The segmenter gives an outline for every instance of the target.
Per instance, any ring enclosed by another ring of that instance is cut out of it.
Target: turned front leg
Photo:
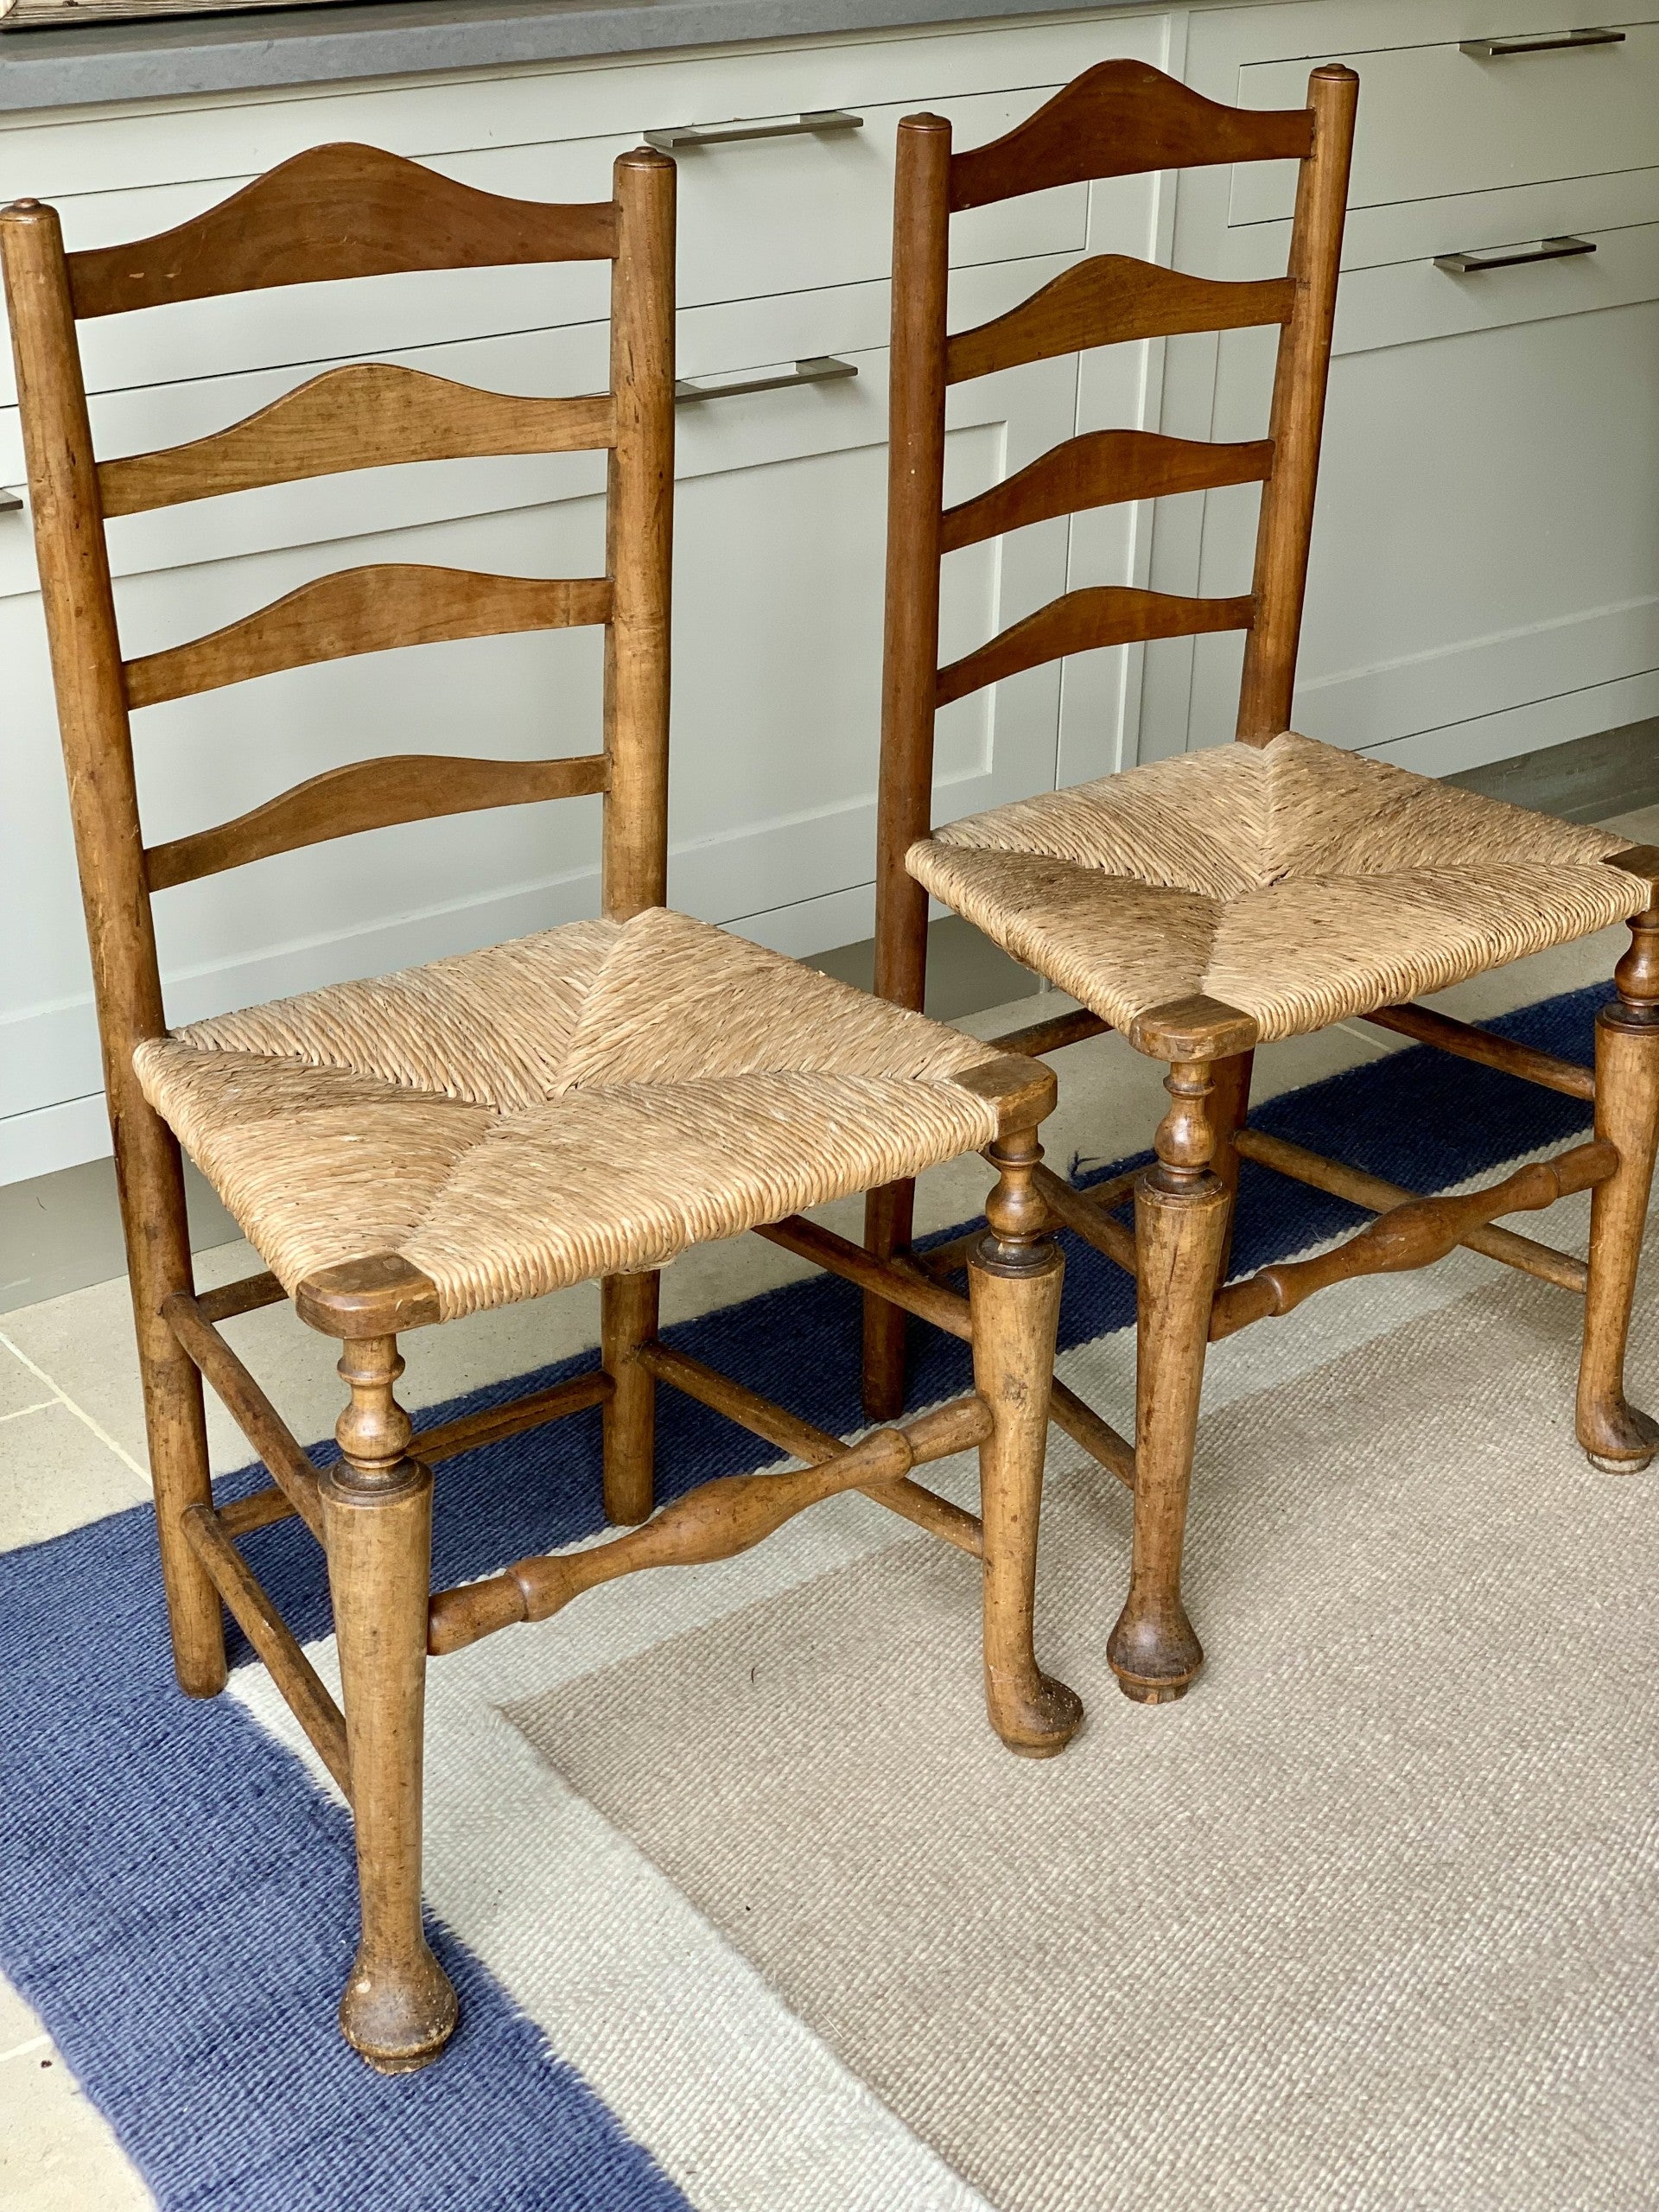
[[[423,1700],[430,1573],[432,1478],[429,1469],[406,1455],[411,1425],[392,1393],[404,1366],[393,1337],[347,1341],[339,1368],[353,1395],[336,1429],[343,1459],[319,1478],[349,1751],[361,1913],[361,1941],[339,2009],[341,2031],[354,2049],[383,2073],[412,2071],[435,2058],[454,2030],[458,2012],[454,1989],[426,1943],[421,1907]]]
[[[1021,1756],[1046,1758],[1063,1750],[1084,1716],[1080,1700],[1068,1687],[1040,1672],[1034,1656],[1033,1621],[1042,1482],[1064,1261],[1047,1229],[1046,1207],[1032,1185],[1032,1172],[1043,1156],[1033,1130],[1001,1138],[987,1154],[1000,1177],[987,1205],[988,1230],[970,1259],[969,1272],[976,1386],[994,1415],[995,1427],[980,1446],[983,1555],[983,1656],[987,1705],[992,1725],[1007,1746]]]
[[[1109,1642],[1109,1657],[1125,1695],[1147,1704],[1172,1700],[1184,1694],[1202,1664],[1203,1650],[1184,1610],[1180,1578],[1189,1489],[1211,1312],[1228,1232],[1232,1196],[1211,1165],[1217,1136],[1209,1113],[1211,1086],[1209,1064],[1186,1061],[1172,1065],[1165,1084],[1173,1103],[1156,1135],[1158,1162],[1140,1179],[1135,1204],[1137,1272],[1137,1401],[1133,1556],[1129,1593]]]
[[[1595,1186],[1592,1196],[1583,1347],[1578,1392],[1576,1425],[1579,1440],[1593,1465],[1610,1472],[1634,1472],[1648,1465],[1659,1443],[1659,1427],[1629,1404],[1623,1388],[1625,1351],[1659,1132],[1659,908],[1650,908],[1631,923],[1632,945],[1614,974],[1619,996],[1597,1017],[1595,1134],[1617,1146],[1620,1165],[1612,1177]]]

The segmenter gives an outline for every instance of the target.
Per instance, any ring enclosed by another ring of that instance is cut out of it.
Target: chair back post
[[[191,1504],[212,1503],[200,1376],[162,1318],[165,1299],[194,1288],[181,1160],[173,1132],[144,1099],[132,1064],[135,1047],[166,1030],[136,785],[128,709],[92,441],[60,219],[54,208],[24,200],[0,211],[0,249],[10,325],[36,551],[94,984],[94,995],[137,1343],[145,1379],[146,1429],[175,1658],[181,1685],[192,1695],[213,1695],[224,1683],[226,1665],[219,1596],[188,1546],[180,1516]]]
[[[938,642],[945,394],[944,334],[947,300],[951,125],[935,115],[904,118],[897,132],[890,366],[889,493],[875,918],[875,993],[889,1001],[918,1011],[924,1006],[928,896],[905,868],[906,852],[931,831]]]
[[[142,842],[128,709],[97,473],[60,221],[55,208],[24,200],[0,212],[0,235],[41,588],[53,670],[112,1116],[137,1090],[130,1058],[136,1044],[164,1033],[161,992]]]
[[[1313,145],[1299,174],[1288,273],[1297,289],[1297,304],[1280,340],[1269,424],[1274,454],[1273,471],[1263,490],[1254,581],[1255,620],[1247,639],[1236,735],[1241,741],[1262,747],[1289,728],[1314,505],[1358,89],[1357,73],[1338,63],[1314,69],[1309,79],[1308,103],[1315,118]]]
[[[616,410],[615,442],[609,458],[606,544],[613,607],[605,645],[605,746],[608,771],[604,810],[601,907],[609,918],[622,919],[667,901],[671,580],[674,447],[674,307],[676,168],[670,157],[643,147],[619,156],[613,172],[618,219],[611,321],[611,386]]]

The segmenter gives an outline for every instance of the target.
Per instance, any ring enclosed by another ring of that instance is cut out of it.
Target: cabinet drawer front
[[[1659,22],[1625,23],[1622,42],[1481,60],[1464,52],[1458,41],[1245,65],[1238,70],[1238,99],[1246,106],[1268,108],[1297,105],[1314,60],[1344,59],[1360,73],[1361,89],[1350,207],[1357,209],[1641,168],[1653,164],[1659,143]],[[1289,219],[1295,193],[1293,163],[1242,166],[1234,171],[1230,221],[1241,224]]]
[[[665,63],[255,102],[148,117],[139,110],[26,130],[0,123],[0,197],[32,194],[59,205],[71,249],[143,237],[188,219],[278,162],[323,141],[359,137],[483,190],[554,200],[605,197],[613,159],[646,134],[695,126],[785,124],[826,109],[859,116],[861,128],[821,136],[762,137],[681,150],[678,288],[683,307],[869,280],[890,266],[893,139],[900,118],[924,107],[950,118],[961,145],[980,144],[1013,128],[1080,69],[1108,54],[1165,62],[1168,19],[1150,11],[1132,20]],[[607,312],[607,270],[588,265],[381,277],[367,283],[300,287],[107,319],[82,327],[81,344],[88,389],[99,391],[588,321]],[[952,226],[957,266],[1078,248],[1086,222],[1086,193],[1076,188],[969,213]],[[0,404],[14,397],[10,348],[0,348]]]
[[[593,321],[608,313],[608,269],[602,264],[431,272],[255,292],[101,319],[79,327],[84,372],[92,392],[383,351]],[[881,278],[890,267],[894,138],[905,106],[861,107],[861,127],[823,137],[799,135],[688,149],[679,156],[677,297],[682,308]],[[609,196],[612,163],[640,134],[503,148],[431,162],[433,168],[478,188],[529,199],[589,200]],[[957,267],[1082,248],[1087,223],[1087,187],[1077,186],[970,213],[953,224],[952,259]],[[221,200],[244,179],[235,178],[63,202],[66,238],[72,249],[168,229]],[[1052,87],[937,102],[968,145],[996,137],[1040,105]],[[0,404],[15,397],[9,350],[0,370]]]
[[[1295,727],[1338,745],[1366,749],[1393,747],[1588,687],[1628,682],[1659,663],[1659,302],[1652,298],[1599,313],[1455,333],[1344,355],[1332,365],[1295,702]],[[1215,434],[1236,438],[1265,416],[1273,350],[1250,334],[1228,334],[1220,348]],[[1226,491],[1207,499],[1199,589],[1223,593],[1250,571],[1255,516],[1249,498]],[[1200,639],[1194,730],[1211,737],[1224,733],[1237,690],[1236,647]],[[1413,764],[1433,765],[1432,745]]]

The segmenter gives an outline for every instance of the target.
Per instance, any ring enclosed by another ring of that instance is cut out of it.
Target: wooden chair
[[[1031,1188],[1052,1076],[665,908],[668,632],[672,477],[674,166],[647,149],[619,159],[610,201],[558,207],[491,197],[364,146],[308,151],[166,236],[66,256],[56,213],[27,200],[0,213],[36,539],[95,979],[177,1677],[188,1694],[209,1697],[226,1681],[222,1602],[245,1630],[354,1809],[363,1940],[340,2007],[344,2034],[378,2068],[406,2071],[434,2058],[454,2028],[455,1997],[423,1936],[420,1897],[422,1738],[425,1662],[639,1568],[735,1554],[817,1500],[854,1488],[982,1562],[985,1692],[993,1724],[1014,1751],[1044,1757],[1061,1750],[1081,1716],[1073,1694],[1038,1672],[1029,1642],[1039,1494],[1061,1262]],[[77,320],[260,287],[402,271],[580,258],[613,262],[610,389],[569,399],[502,397],[385,364],[332,368],[232,428],[168,451],[96,461],[77,346]],[[168,1030],[150,902],[168,887],[315,842],[448,813],[577,793],[603,794],[602,918],[425,967]],[[203,639],[123,660],[105,547],[105,518],[320,474],[427,458],[608,449],[607,572],[562,582],[392,565],[334,573]],[[227,824],[145,847],[135,790],[130,711],[270,671],[394,645],[583,623],[606,626],[604,747],[588,757],[529,763],[423,757],[372,760],[305,782]],[[749,1230],[930,1315],[973,1344],[977,1391],[849,1447],[657,1339],[658,1268],[693,1243]],[[603,1407],[605,1509],[633,1533],[434,1594],[429,1589],[432,1464],[595,1403]],[[400,1332],[601,1277],[601,1360],[576,1380],[416,1434],[395,1397]],[[966,1300],[800,1217],[804,1209],[986,1147],[1000,1176]],[[319,1474],[219,1330],[220,1323],[290,1296],[302,1319],[343,1344],[340,1462]],[[236,1548],[243,1533],[293,1514],[326,1548],[344,1686],[343,1717]],[[654,1386],[662,1382],[728,1415],[803,1466],[709,1483],[652,1515]],[[271,1270],[197,1294],[181,1181],[181,1139]],[[270,1471],[271,1486],[216,1510],[203,1430],[205,1376]],[[980,1451],[982,1516],[968,1514],[913,1480],[916,1467],[973,1445]]]
[[[1461,1243],[1586,1298],[1577,1435],[1599,1468],[1646,1466],[1659,1432],[1624,1398],[1623,1357],[1655,1151],[1659,1069],[1659,852],[1482,798],[1288,732],[1358,79],[1340,65],[1313,71],[1306,110],[1258,113],[1215,105],[1141,63],[1116,60],[1090,71],[995,143],[954,155],[949,123],[924,114],[899,125],[893,283],[890,507],[875,988],[895,1005],[922,1007],[930,892],[1082,1003],[1082,1010],[998,1039],[1006,1051],[1043,1053],[1113,1027],[1169,1069],[1155,1166],[1081,1192],[1042,1167],[1033,1179],[1054,1216],[1137,1277],[1139,1364],[1135,1441],[1095,1436],[1098,1454],[1135,1491],[1133,1573],[1109,1655],[1125,1694],[1151,1702],[1181,1695],[1203,1658],[1180,1597],[1180,1562],[1205,1347],[1339,1279],[1430,1262]],[[1247,1127],[1253,1046],[1356,1017],[1595,1103],[1595,1138],[1470,1198],[1427,1198]],[[937,708],[1065,653],[1220,629],[1247,632],[1236,744],[1171,759],[932,829],[931,758]],[[1184,166],[1294,158],[1301,162],[1287,276],[1266,282],[1208,282],[1113,255],[1086,260],[992,323],[946,336],[947,236],[952,213],[1062,183]],[[1268,323],[1281,327],[1268,438],[1216,446],[1122,429],[1076,436],[976,499],[942,509],[946,387],[972,378],[1096,345]],[[955,550],[1050,518],[1117,501],[1257,480],[1262,487],[1253,590],[1242,597],[1197,600],[1115,586],[1071,591],[945,668],[938,666],[940,561]],[[1629,918],[1634,932],[1588,1071],[1402,1001]],[[1337,1250],[1223,1287],[1240,1155],[1375,1211],[1379,1218]],[[1589,1185],[1594,1189],[1589,1265],[1491,1224]],[[887,1419],[904,1398],[903,1319],[874,1300],[866,1312],[866,1404]],[[909,1185],[872,1194],[866,1242],[874,1257],[904,1257],[912,1230]],[[949,1249],[927,1262],[941,1276],[963,1254]],[[1133,1197],[1134,1233],[1114,1213]]]

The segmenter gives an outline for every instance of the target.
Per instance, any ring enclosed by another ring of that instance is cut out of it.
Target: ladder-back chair
[[[982,1561],[985,1693],[993,1725],[1022,1754],[1058,1752],[1081,1717],[1076,1697],[1038,1672],[1029,1645],[1038,1505],[1061,1262],[1030,1189],[1052,1075],[665,908],[675,168],[648,149],[620,158],[609,201],[563,207],[496,198],[367,147],[308,151],[165,236],[66,256],[56,213],[27,200],[0,211],[0,230],[41,575],[95,980],[176,1672],[191,1695],[213,1695],[227,1678],[221,1601],[261,1656],[354,1811],[363,1935],[340,2012],[349,2042],[386,2071],[425,2064],[453,2031],[455,1998],[423,1935],[420,1896],[422,1734],[426,1661],[638,1568],[731,1556],[817,1500],[854,1488]],[[568,399],[506,397],[381,362],[330,368],[233,427],[170,450],[96,461],[76,335],[78,320],[272,285],[583,257],[613,262],[610,388]],[[312,843],[404,822],[584,792],[603,795],[601,918],[420,968],[168,1030],[150,902],[171,887]],[[105,518],[333,472],[432,459],[582,449],[608,451],[607,573],[558,582],[399,564],[339,571],[194,642],[124,659],[105,544]],[[149,704],[350,653],[573,624],[605,626],[604,747],[589,756],[531,763],[416,756],[372,760],[315,777],[222,826],[146,847],[140,827],[130,716]],[[875,1283],[972,1341],[977,1390],[852,1447],[657,1340],[658,1268],[694,1243],[752,1229],[863,1286]],[[633,1533],[434,1594],[430,1590],[431,1465],[595,1403],[602,1407],[604,1506]],[[600,1277],[601,1356],[590,1374],[417,1434],[396,1398],[398,1333]],[[1001,1179],[966,1300],[800,1217],[805,1208],[987,1147]],[[343,1344],[340,1461],[320,1474],[223,1335],[225,1320],[291,1296],[302,1319]],[[661,1381],[726,1414],[803,1467],[708,1483],[653,1514],[654,1389]],[[238,1536],[295,1514],[325,1548],[339,1643],[344,1716],[242,1558]],[[210,1179],[270,1270],[199,1295],[188,1242],[179,1141]],[[212,1383],[270,1474],[270,1487],[215,1509],[205,1438],[201,1378]],[[912,1479],[917,1466],[975,1445],[981,1454],[982,1515],[967,1513]]]
[[[1180,1561],[1205,1344],[1294,1306],[1325,1282],[1432,1262],[1461,1243],[1586,1297],[1578,1437],[1599,1467],[1645,1466],[1659,1433],[1624,1399],[1623,1360],[1659,1103],[1659,852],[1471,795],[1289,732],[1358,79],[1338,64],[1313,70],[1305,110],[1261,113],[1216,105],[1141,63],[1115,60],[1089,72],[994,144],[953,155],[950,124],[923,114],[899,125],[893,280],[890,504],[876,932],[876,990],[899,1006],[922,1007],[930,892],[1082,1005],[998,1040],[1005,1051],[1045,1053],[1113,1027],[1170,1069],[1154,1166],[1081,1192],[1040,1166],[1033,1180],[1053,1216],[1138,1278],[1138,1375],[1135,1443],[1076,1421],[1057,1388],[1053,1413],[1135,1491],[1131,1586],[1109,1650],[1125,1694],[1151,1703],[1180,1695],[1203,1658],[1180,1597]],[[1357,1017],[1595,1103],[1595,1138],[1470,1198],[1425,1198],[1246,1126],[1255,1045]],[[1246,632],[1236,743],[1164,760],[932,828],[933,718],[945,703],[1062,655],[1129,642],[1229,630]],[[1286,158],[1300,162],[1287,276],[1262,282],[1211,282],[1115,255],[1085,260],[991,323],[946,335],[950,216],[1019,193],[1149,170]],[[1267,437],[1224,445],[1113,429],[1074,437],[976,499],[943,507],[946,388],[966,379],[1095,346],[1262,324],[1281,328]],[[1112,586],[1073,589],[945,668],[938,666],[940,563],[951,551],[1037,522],[1110,503],[1251,482],[1262,485],[1253,589],[1236,598],[1192,598]],[[1402,1001],[1631,917],[1635,941],[1598,1028],[1595,1073]],[[1335,1251],[1224,1287],[1240,1155],[1376,1212],[1378,1219]],[[1591,1256],[1586,1264],[1491,1224],[1593,1185]],[[885,1419],[904,1402],[903,1318],[873,1299],[866,1311],[866,1408]],[[886,1260],[907,1253],[912,1192],[902,1183],[870,1198],[866,1244]],[[948,1247],[922,1262],[943,1280],[963,1255]],[[1134,1231],[1115,1213],[1133,1198]]]

